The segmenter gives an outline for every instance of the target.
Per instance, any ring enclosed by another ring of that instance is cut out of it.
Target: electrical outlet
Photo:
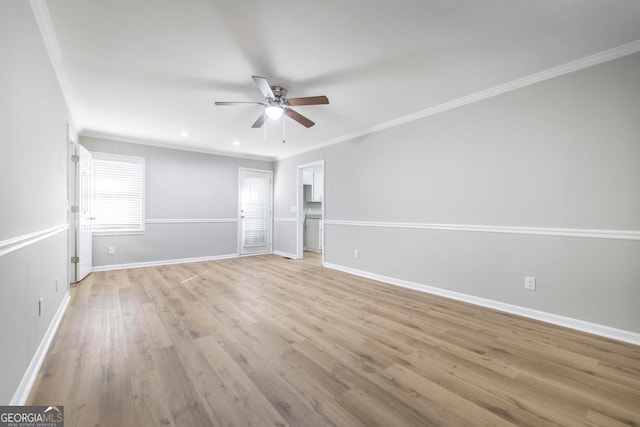
[[[527,290],[530,290],[535,291],[536,289],[536,281],[535,277],[531,277],[527,276],[525,278],[524,288]]]
[[[108,255],[114,255],[115,253],[115,247],[111,246],[109,247],[108,248]]]
[[[359,257],[359,250],[357,249],[355,250],[354,251],[354,258],[358,259]]]

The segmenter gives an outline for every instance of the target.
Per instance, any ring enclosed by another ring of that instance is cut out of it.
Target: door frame
[[[76,147],[78,143],[77,135],[70,124],[67,124],[67,199],[66,207],[67,209],[67,218],[69,226],[68,231],[67,253],[68,273],[68,280],[67,289],[70,283],[77,283],[77,264],[71,262],[71,258],[77,255],[77,222],[76,213],[73,212],[73,208],[76,204],[77,200],[77,163],[72,160],[77,153]]]
[[[77,162],[74,162],[76,166],[76,190],[75,203],[76,211],[75,216],[76,220],[75,233],[75,255],[78,259],[75,269],[76,272],[75,279],[78,283],[92,272],[92,239],[91,222],[93,219],[91,209],[92,203],[87,200],[88,212],[83,212],[81,208],[82,190],[79,188],[82,182],[81,173],[83,170],[83,155],[80,151],[85,151],[91,163],[90,186],[91,184],[90,194],[93,195],[93,185],[94,181],[93,170],[93,157],[91,152],[85,147],[79,143],[75,145],[75,150]],[[87,270],[82,270],[81,265],[88,260],[88,266]],[[89,239],[87,246],[84,244],[83,235]],[[83,250],[88,250],[89,256],[84,256]],[[88,226],[88,235],[86,231]],[[82,275],[85,271],[87,273]]]
[[[238,256],[245,256],[260,255],[273,252],[274,225],[273,221],[274,191],[273,170],[252,168],[242,167],[238,167],[237,196],[237,252]],[[241,185],[241,175],[242,171],[263,172],[267,172],[270,177],[270,192],[269,209],[270,235],[269,250],[265,252],[244,254],[241,253],[242,249],[242,223],[241,212],[242,208]]]
[[[304,204],[303,171],[304,169],[312,167],[321,167],[323,174],[323,190],[324,192],[321,209],[322,214],[321,227],[322,232],[320,237],[322,250],[322,260],[323,266],[325,261],[325,241],[324,243],[325,229],[324,224],[326,200],[326,177],[325,160],[321,159],[308,163],[297,165],[296,196],[296,210],[297,214],[296,219],[296,259],[303,259],[303,249],[304,245],[303,238],[304,234],[303,231],[305,215],[304,212]]]

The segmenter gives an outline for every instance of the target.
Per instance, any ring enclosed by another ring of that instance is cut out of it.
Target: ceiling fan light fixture
[[[271,105],[267,107],[266,106],[265,112],[267,116],[271,119],[278,119],[283,116],[284,112],[283,108],[281,106]]]
[[[307,128],[314,126],[314,122],[291,108],[293,106],[304,106],[329,104],[329,100],[325,95],[317,96],[293,98],[286,98],[287,92],[285,88],[278,86],[271,86],[265,77],[256,76],[252,76],[253,79],[264,98],[264,102],[224,102],[216,101],[215,105],[219,106],[238,105],[255,105],[265,107],[261,111],[259,116],[251,127],[256,128],[266,127],[267,119],[277,120],[281,118],[285,115],[289,118]],[[282,122],[284,130],[284,117]]]

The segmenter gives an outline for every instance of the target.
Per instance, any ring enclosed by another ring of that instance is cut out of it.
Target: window
[[[145,158],[129,156],[92,152],[94,163],[94,185],[92,203],[92,215],[95,219],[92,225],[92,231],[97,232],[113,233],[122,232],[143,232],[145,223],[144,218],[144,190]]]

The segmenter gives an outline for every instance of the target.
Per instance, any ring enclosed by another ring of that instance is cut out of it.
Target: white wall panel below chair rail
[[[451,291],[422,284],[385,276],[325,262],[325,267],[341,271],[358,276],[381,282],[461,301],[520,316],[542,321],[548,323],[573,329],[633,344],[640,345],[640,333],[623,330],[541,311],[520,306]]]
[[[274,218],[274,243],[273,241],[274,254],[289,258],[297,258],[296,252],[297,218],[292,218],[283,217],[279,218]]]
[[[238,253],[238,239],[237,234],[238,222],[237,218],[181,219],[148,219],[144,233],[128,235],[102,235],[93,237],[93,260],[94,272],[98,269],[109,269],[109,266],[136,265],[142,265],[148,263],[162,263],[170,260],[195,259],[202,259],[221,256],[227,256]]]
[[[0,256],[0,311],[2,318],[0,325],[0,337],[3,343],[3,350],[0,354],[1,365],[3,370],[0,374],[0,404],[23,404],[45,355],[50,341],[58,325],[53,319],[61,316],[64,311],[63,303],[68,296],[67,259],[67,225],[65,224],[14,238],[2,241],[2,256]]]
[[[629,332],[627,339],[620,333],[614,336],[608,332],[603,335],[626,340],[640,338],[640,320],[636,303],[640,300],[640,268],[637,262],[640,257],[640,244],[634,231],[623,238],[589,238],[581,235],[535,234],[470,230],[466,228],[446,228],[388,225],[329,220],[325,222],[325,261],[327,265],[390,283],[422,290],[483,305],[482,301],[492,301],[490,307],[502,310],[506,307],[521,307],[519,314],[571,327],[602,335],[604,331],[620,330]],[[526,288],[528,276],[535,278],[534,290]],[[575,319],[574,326],[569,322],[553,322],[559,318]],[[599,325],[603,327],[584,329],[586,324]],[[548,313],[547,319],[530,313]]]

